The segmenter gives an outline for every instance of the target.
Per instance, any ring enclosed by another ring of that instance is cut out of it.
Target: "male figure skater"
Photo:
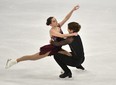
[[[71,70],[70,70],[67,66],[77,67],[75,68],[84,70],[84,68],[81,64],[83,63],[85,58],[84,56],[84,52],[83,45],[81,39],[79,35],[76,36],[70,37],[69,37],[62,41],[58,42],[52,41],[51,43],[56,46],[64,45],[69,44],[69,46],[72,52],[70,52],[71,54],[71,56],[68,56],[64,54],[58,53],[54,55],[54,58],[61,68],[63,69],[64,73],[58,76],[61,78],[63,78],[67,77],[71,78],[72,76]],[[71,33],[77,32],[78,33],[81,27],[77,22],[72,22],[68,24],[68,32]]]

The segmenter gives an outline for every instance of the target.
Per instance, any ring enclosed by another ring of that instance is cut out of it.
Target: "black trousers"
[[[84,61],[85,58],[83,56],[81,57],[76,58],[73,56],[69,56],[62,54],[58,53],[54,55],[54,58],[55,60],[63,70],[67,73],[71,72],[69,68],[68,69],[67,64],[68,66],[77,67],[81,65]]]

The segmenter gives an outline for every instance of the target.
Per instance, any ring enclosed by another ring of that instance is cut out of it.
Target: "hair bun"
[[[50,25],[53,17],[49,17],[47,20],[46,25]]]

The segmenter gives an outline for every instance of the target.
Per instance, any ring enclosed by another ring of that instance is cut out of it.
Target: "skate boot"
[[[81,65],[75,68],[79,69],[84,70],[86,69]]]
[[[17,61],[14,59],[8,59],[5,67],[7,69],[16,64],[17,64]]]

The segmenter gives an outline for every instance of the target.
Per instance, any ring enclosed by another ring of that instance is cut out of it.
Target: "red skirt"
[[[58,51],[62,50],[61,47],[62,46],[54,46],[50,44],[46,45],[45,45],[41,47],[40,48],[40,53],[38,54],[42,55],[48,52],[50,52],[49,55],[50,56],[55,54],[59,52]]]

